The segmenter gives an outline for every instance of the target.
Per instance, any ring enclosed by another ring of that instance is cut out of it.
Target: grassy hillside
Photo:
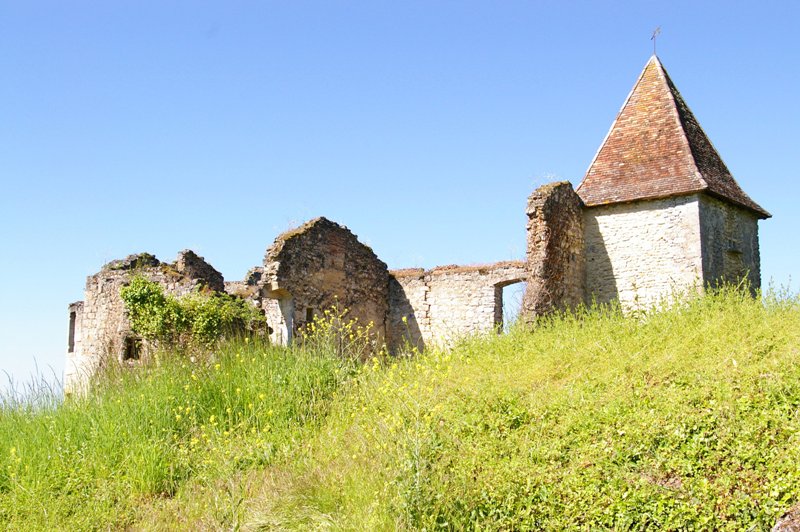
[[[790,297],[755,299],[728,292],[699,299],[641,319],[625,319],[613,308],[546,320],[530,332],[516,327],[508,335],[466,339],[452,351],[355,365],[334,355],[331,343],[322,340],[311,349],[282,350],[243,342],[226,345],[210,362],[193,362],[184,356],[163,356],[159,367],[112,375],[88,398],[48,407],[5,407],[0,415],[0,524],[13,529],[178,528],[313,529],[458,529],[671,528],[764,529],[800,499],[800,298]]]

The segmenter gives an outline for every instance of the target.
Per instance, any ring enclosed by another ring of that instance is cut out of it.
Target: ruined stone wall
[[[529,198],[526,212],[528,217],[527,232],[527,260],[530,272],[524,299],[522,313],[526,320],[552,311],[573,308],[584,301],[585,256],[584,251],[583,210],[581,200],[568,181],[544,185],[533,192]]]
[[[349,318],[355,318],[365,326],[372,322],[376,341],[383,342],[386,336],[386,320],[388,309],[389,275],[387,267],[369,247],[359,242],[356,236],[346,228],[324,218],[317,218],[296,229],[280,235],[267,252],[264,265],[262,294],[264,298],[277,300],[278,304],[267,302],[263,304],[274,339],[281,338],[287,342],[315,316],[334,306],[342,310],[347,309]]]
[[[703,275],[706,285],[714,286],[720,282],[737,283],[746,277],[752,290],[758,289],[761,285],[758,228],[758,219],[753,212],[703,194],[700,198],[700,225],[703,259]]]
[[[427,271],[416,269],[393,271],[390,292],[389,324],[390,350],[396,352],[408,345],[422,349],[436,345],[447,346],[455,339],[469,334],[491,331],[502,326],[502,288],[511,284],[526,280],[529,273],[524,262],[511,261],[482,266],[446,266]]]
[[[178,296],[185,295],[201,287],[223,286],[222,276],[193,252],[187,250],[180,253],[175,263],[165,265],[149,254],[132,255],[124,259],[110,262],[97,273],[87,278],[84,300],[81,305],[80,331],[75,330],[76,340],[72,352],[68,352],[64,386],[66,391],[76,391],[91,377],[104,362],[111,360],[124,361],[138,345],[134,345],[138,340],[132,335],[124,304],[119,294],[120,288],[128,284],[134,275],[141,275],[151,281],[159,283],[166,293]],[[73,304],[69,307],[71,315],[77,305]]]
[[[177,257],[172,267],[185,278],[196,281],[212,291],[221,292],[225,292],[225,283],[222,274],[214,268],[203,259],[190,250],[183,250]]]
[[[258,305],[260,300],[260,292],[262,284],[263,272],[263,267],[256,267],[250,269],[242,281],[224,281],[224,290],[227,294],[242,298]]]
[[[702,288],[702,262],[699,215],[699,196],[693,195],[586,208],[584,212],[584,235],[586,250],[585,284],[587,299],[596,298],[597,302],[606,303],[618,298],[624,309],[645,309],[665,298]]]
[[[429,314],[430,304],[427,299],[430,290],[429,281],[426,277],[427,272],[423,268],[413,269],[395,270],[390,272],[389,291],[389,310],[387,320],[388,345],[391,352],[396,353],[408,348],[416,347],[420,351],[424,349],[426,341],[430,342],[430,323]]]

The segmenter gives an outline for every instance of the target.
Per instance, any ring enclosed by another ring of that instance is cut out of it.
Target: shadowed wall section
[[[752,292],[761,287],[758,227],[758,216],[751,211],[727,204],[719,199],[708,196],[702,196],[699,206],[703,261],[702,262],[703,276],[707,285],[715,286],[721,283],[737,283],[744,279],[748,281]]]

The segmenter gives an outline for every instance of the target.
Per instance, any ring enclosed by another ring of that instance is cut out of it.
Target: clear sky
[[[83,298],[84,279],[110,260],[146,250],[169,262],[183,248],[195,249],[230,280],[241,279],[249,268],[261,263],[265,250],[279,232],[321,214],[348,226],[392,268],[489,262],[524,257],[526,197],[537,185],[565,178],[577,185],[652,50],[651,33],[659,24],[658,56],[741,186],[774,217],[760,224],[762,271],[765,284],[785,285],[800,272],[798,186],[800,163],[800,47],[797,36],[800,2],[675,1],[607,2],[529,1],[169,1],[4,1],[0,2],[0,368],[23,381],[37,363],[61,375],[67,339],[67,304]]]

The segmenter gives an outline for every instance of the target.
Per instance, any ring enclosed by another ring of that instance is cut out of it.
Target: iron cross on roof
[[[653,32],[651,38],[653,42],[653,55],[656,55],[656,41],[657,37],[661,34],[661,28],[659,25]]]

